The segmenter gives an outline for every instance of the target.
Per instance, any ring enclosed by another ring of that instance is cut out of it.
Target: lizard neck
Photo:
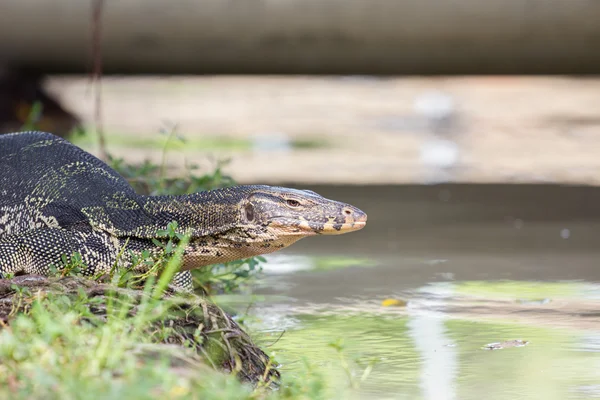
[[[240,211],[238,204],[244,193],[233,188],[220,189],[179,196],[140,196],[140,202],[144,210],[153,222],[151,226],[144,228],[143,234],[148,237],[154,237],[157,230],[164,230],[170,222],[177,221],[180,233],[189,232],[195,238],[205,237],[218,234],[239,225],[241,221]],[[145,230],[153,230],[147,232]]]
[[[194,269],[213,264],[222,263],[275,252],[292,244],[305,236],[292,236],[274,237],[268,240],[265,232],[258,241],[248,240],[240,240],[239,236],[229,236],[227,235],[195,239],[190,242],[184,254],[183,261],[182,270]]]

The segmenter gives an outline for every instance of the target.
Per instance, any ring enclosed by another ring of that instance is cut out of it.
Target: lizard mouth
[[[366,226],[366,221],[357,221],[353,222],[349,222],[341,224],[325,224],[322,230],[317,232],[318,234],[333,235],[342,234],[359,230]]]
[[[276,220],[271,223],[271,226],[279,230],[283,233],[289,235],[311,236],[314,235],[338,235],[360,230],[366,226],[367,218],[367,214],[358,209],[354,208],[346,212],[346,217],[344,222],[335,222],[335,218],[331,217],[329,221],[325,223],[317,223],[308,221],[304,219],[296,220],[290,223],[280,220]]]
[[[366,221],[359,221],[340,224],[327,223],[316,228],[312,227],[305,221],[303,222],[292,227],[282,224],[272,224],[271,226],[279,231],[280,234],[289,235],[311,236],[316,235],[338,235],[363,229],[366,224]]]
[[[319,234],[334,235],[342,234],[359,230],[366,226],[367,218],[367,214],[355,207],[347,206],[342,210],[346,217],[344,223],[336,223],[331,221],[323,225],[323,229],[318,231]]]

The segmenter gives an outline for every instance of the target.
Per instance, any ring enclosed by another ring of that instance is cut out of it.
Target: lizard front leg
[[[52,228],[46,227],[33,230],[20,234],[11,235],[0,238],[0,277],[18,273],[42,275],[48,276],[51,272],[51,265],[61,268],[63,255],[70,257],[73,253],[77,252],[81,255],[83,264],[88,267],[82,273],[89,276],[102,272],[108,272],[115,264],[118,251],[108,235],[90,230],[84,232],[59,228]],[[189,292],[193,291],[191,271],[181,271],[176,273],[171,285],[176,291]]]
[[[2,275],[19,273],[45,275],[50,275],[52,265],[60,267],[62,263],[62,256],[65,255],[69,257],[76,252],[80,253],[84,264],[90,266],[83,273],[87,275],[92,275],[98,271],[108,269],[114,261],[112,256],[114,252],[107,250],[106,241],[92,233],[72,231],[59,228],[51,228],[47,227],[31,230],[23,233],[0,237],[0,271]]]

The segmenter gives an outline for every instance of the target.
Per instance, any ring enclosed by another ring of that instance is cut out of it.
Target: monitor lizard
[[[368,215],[354,206],[325,198],[312,191],[262,185],[242,185],[177,196],[147,196],[136,193],[127,180],[98,158],[65,140],[49,133],[31,131],[0,135],[0,276],[27,274],[50,275],[52,265],[59,265],[63,255],[79,253],[86,268],[82,273],[90,276],[109,271],[115,266],[131,268],[135,257],[146,251],[154,254],[162,249],[154,241],[166,240],[156,233],[165,230],[170,222],[176,221],[179,228],[189,235],[190,240],[183,253],[181,271],[176,274],[172,284],[181,290],[191,290],[191,269],[273,252],[286,247],[307,236],[341,234],[358,230],[365,226]],[[134,268],[144,268],[142,263]]]

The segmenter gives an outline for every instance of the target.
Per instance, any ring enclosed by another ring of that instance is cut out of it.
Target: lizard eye
[[[290,207],[295,208],[300,206],[302,204],[296,200],[291,199],[287,199],[286,202],[286,204]]]
[[[254,207],[252,204],[248,203],[245,207],[244,209],[245,215],[246,220],[250,222],[253,221],[255,216]]]

